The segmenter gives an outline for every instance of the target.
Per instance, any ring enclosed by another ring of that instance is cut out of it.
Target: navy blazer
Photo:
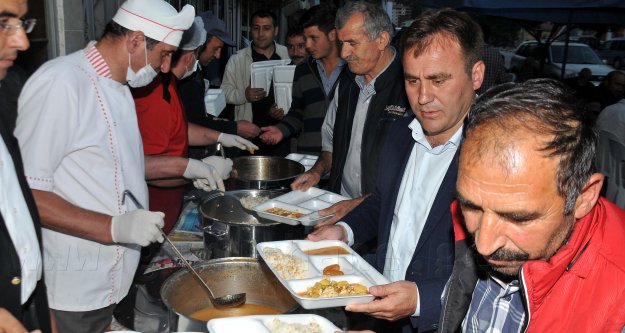
[[[420,332],[436,330],[441,308],[440,298],[444,287],[452,272],[454,254],[453,229],[450,206],[456,195],[455,188],[458,166],[458,152],[456,152],[436,196],[404,279],[415,282],[418,286],[420,299],[420,316],[407,318],[394,323],[387,323],[384,332]],[[355,209],[343,219],[353,230],[355,243],[359,244],[377,238],[374,266],[382,273],[384,267],[392,221],[399,189],[410,154],[415,142],[408,126],[415,117],[409,117],[396,121],[389,131],[381,152],[375,191]]]

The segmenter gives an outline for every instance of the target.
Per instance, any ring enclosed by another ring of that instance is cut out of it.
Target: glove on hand
[[[227,158],[225,159],[221,157],[215,156],[210,156],[203,159],[202,160],[203,163],[210,165],[216,170],[219,175],[223,180],[228,179],[232,170],[233,162],[231,159]]]
[[[195,159],[189,159],[188,164],[183,176],[188,179],[193,179],[193,183],[196,188],[208,191],[217,189],[224,190],[224,186],[222,178],[220,176],[219,172],[214,166]]]
[[[164,225],[164,213],[160,212],[154,212],[142,209],[138,209],[118,216],[113,216],[111,224],[111,234],[113,242],[118,243],[128,243],[137,244],[144,247],[154,242],[162,243],[164,240],[160,230]]]
[[[239,136],[225,133],[221,133],[218,138],[218,142],[222,143],[223,146],[228,147],[236,147],[242,150],[248,150],[251,154],[255,150],[257,150],[260,148],[248,140],[245,139]]]

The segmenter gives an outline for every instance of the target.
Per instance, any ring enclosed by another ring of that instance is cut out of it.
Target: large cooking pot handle
[[[224,238],[228,235],[228,231],[226,230],[213,231],[213,225],[209,225],[205,227],[202,230],[212,236],[216,237],[217,238]]]

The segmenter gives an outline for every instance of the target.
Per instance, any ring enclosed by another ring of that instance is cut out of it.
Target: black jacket
[[[25,325],[28,330],[40,329],[44,332],[50,332],[50,322],[45,285],[42,277],[28,302],[22,306],[21,301],[21,284],[15,284],[11,283],[14,278],[21,277],[21,270],[19,257],[14,247],[3,218],[0,213],[0,288],[1,292],[0,301],[0,308],[4,308]],[[41,234],[39,217],[34,199],[26,181],[23,169],[23,165],[16,138],[11,133],[6,122],[0,122],[0,134],[8,149],[13,161],[22,192],[32,218],[41,250]]]
[[[440,296],[452,272],[454,256],[454,239],[452,218],[450,206],[456,196],[455,186],[458,168],[458,152],[457,150],[439,187],[406,273],[405,280],[415,282],[418,286],[421,305],[419,317],[409,317],[393,322],[378,320],[373,330],[377,332],[391,333],[398,332],[407,333],[425,332],[436,330],[441,310]],[[385,167],[379,168],[375,192],[342,219],[352,228],[355,243],[361,243],[373,240],[378,240],[375,249],[374,266],[379,272],[383,272],[388,250],[388,245],[394,213],[401,184],[412,149],[416,143],[408,126],[414,117],[394,121],[380,153],[380,158]]]
[[[374,85],[376,93],[371,100],[364,125],[361,154],[361,166],[362,170],[361,183],[362,194],[371,193],[375,187],[375,178],[377,174],[379,155],[383,140],[390,126],[395,120],[400,119],[410,114],[410,109],[404,86],[403,71],[400,54],[396,53],[395,58],[384,72],[377,77]],[[336,193],[340,193],[343,171],[349,149],[353,122],[360,89],[355,80],[355,76],[350,70],[341,76],[337,93],[339,97],[333,133],[332,167],[328,185],[328,189]]]

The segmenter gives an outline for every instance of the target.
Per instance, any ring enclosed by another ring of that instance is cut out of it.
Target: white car
[[[539,47],[538,41],[530,41],[520,44],[510,62],[510,71],[514,73],[521,79],[527,79],[533,77],[547,77],[557,79],[561,79],[561,74],[563,62],[565,46],[565,42],[554,42],[549,45],[542,72],[540,70],[541,49],[546,49]],[[592,71],[592,80],[593,84],[598,85],[608,73],[615,69],[611,66],[605,65],[592,48],[585,44],[577,43],[569,43],[565,71],[563,79],[577,76],[581,69],[588,68]]]

